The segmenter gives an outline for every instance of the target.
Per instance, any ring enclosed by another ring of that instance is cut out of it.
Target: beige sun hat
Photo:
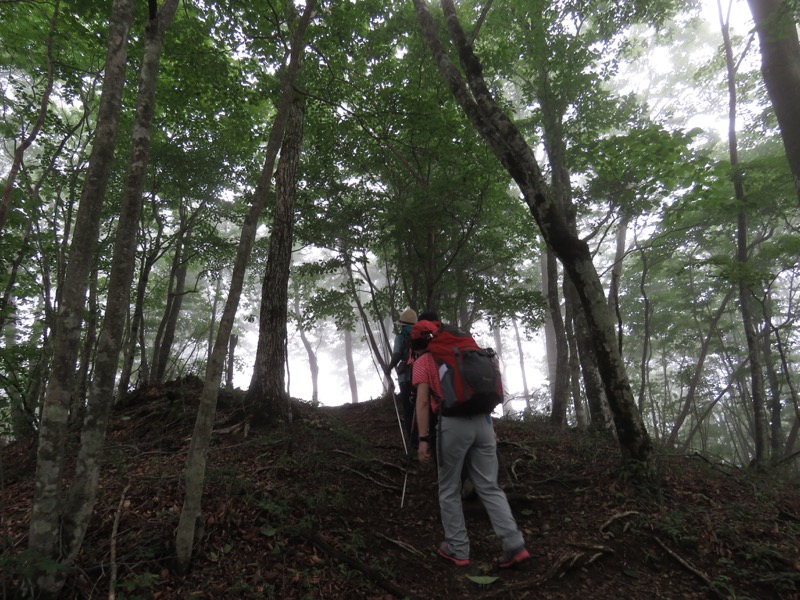
[[[408,306],[401,314],[398,321],[395,322],[395,324],[409,324],[414,325],[417,321],[417,313]]]

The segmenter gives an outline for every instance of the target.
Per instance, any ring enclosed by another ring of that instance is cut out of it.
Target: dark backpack
[[[440,381],[442,390],[441,413],[445,416],[465,416],[490,413],[503,401],[503,391],[501,375],[494,351],[481,349],[471,335],[455,327],[439,324],[438,330],[428,342],[427,348],[439,366]]]
[[[414,361],[412,352],[410,328],[402,327],[401,334],[403,337],[400,354],[403,358],[396,366],[396,371],[399,376],[409,370]]]

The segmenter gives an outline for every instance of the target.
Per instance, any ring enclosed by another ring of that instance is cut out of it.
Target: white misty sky
[[[342,350],[343,344],[328,348],[323,341],[318,348],[318,356],[320,367],[320,401],[326,405],[340,405],[351,402],[351,396],[347,382],[345,359]],[[310,400],[312,395],[311,379],[306,354],[296,333],[290,330],[290,392],[292,396]],[[365,350],[366,342],[360,341],[363,333],[359,332],[353,336],[357,352],[359,345],[364,346],[360,357],[355,358],[359,390],[359,402],[379,397],[383,393],[382,377]],[[524,341],[527,383],[530,390],[545,384],[544,345],[543,335],[539,334],[530,341]],[[503,340],[504,374],[507,389],[512,396],[522,394],[523,387],[518,355],[512,331],[507,331]],[[249,384],[255,352],[255,332],[251,335],[241,336],[237,354],[247,367],[236,373],[235,382],[236,387],[246,388]],[[752,26],[750,12],[745,0],[733,0],[731,7],[731,21],[734,31],[745,36]],[[719,32],[719,21],[717,0],[703,0],[702,12],[712,31]],[[480,345],[495,347],[494,341],[487,328],[473,331]],[[708,126],[707,116],[699,115],[687,120],[687,127]],[[654,60],[669,63],[668,50],[663,50]],[[723,11],[728,11],[729,0],[721,0]],[[513,408],[522,409],[525,404],[521,401],[516,401]],[[319,334],[311,333],[312,344],[318,342]],[[727,127],[723,115],[721,128]],[[757,52],[757,43],[750,52]]]

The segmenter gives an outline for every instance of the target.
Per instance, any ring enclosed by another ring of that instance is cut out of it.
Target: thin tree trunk
[[[191,558],[196,522],[200,515],[206,461],[214,420],[221,375],[230,336],[242,289],[246,271],[261,213],[268,197],[274,163],[283,138],[283,134],[293,100],[293,87],[300,65],[304,34],[315,8],[315,0],[308,0],[304,11],[292,35],[290,60],[281,80],[282,86],[278,108],[267,145],[265,161],[260,180],[253,195],[251,207],[243,225],[230,285],[228,297],[223,311],[213,351],[206,370],[206,375],[193,434],[188,453],[185,474],[185,497],[176,534],[176,566],[181,573],[188,568]]]
[[[67,555],[66,564],[71,565],[78,557],[94,506],[101,465],[101,456],[113,400],[113,393],[130,294],[135,263],[137,234],[147,165],[149,161],[157,77],[162,53],[164,33],[174,17],[179,0],[165,0],[159,11],[152,1],[145,33],[143,57],[139,75],[139,90],[133,128],[132,144],[123,192],[111,263],[105,316],[99,336],[94,369],[81,436],[81,444],[76,463],[76,471],[62,515],[62,544]]]
[[[167,367],[172,355],[176,330],[186,292],[186,279],[188,268],[188,263],[181,251],[180,263],[176,265],[174,276],[174,288],[171,293],[171,297],[168,303],[169,311],[165,317],[163,333],[157,356],[158,360],[156,364],[154,357],[155,382],[164,382],[168,371]]]
[[[735,197],[739,205],[737,220],[736,251],[736,260],[739,265],[739,302],[743,328],[746,339],[751,380],[751,394],[752,402],[754,454],[752,461],[754,468],[765,468],[769,459],[769,448],[761,357],[753,315],[753,293],[748,284],[745,277],[748,261],[747,238],[748,231],[745,209],[745,193],[741,173],[738,168],[738,144],[736,130],[737,103],[735,82],[736,72],[728,25],[723,18],[721,6],[718,1],[718,7],[726,60],[729,101],[729,125],[728,132],[729,152]]]
[[[163,315],[159,324],[153,344],[149,381],[153,383],[161,382],[165,374],[179,313],[185,291],[185,280],[187,272],[187,267],[184,255],[187,234],[182,214],[180,229],[175,244],[175,249],[171,265],[166,302]]]
[[[782,422],[782,408],[780,379],[776,370],[774,357],[772,351],[772,332],[774,328],[772,323],[771,304],[771,292],[768,292],[763,305],[763,320],[765,327],[760,337],[765,370],[770,391],[769,398],[769,418],[771,459],[773,464],[778,463],[783,458],[785,450],[785,439]]]
[[[499,327],[493,327],[492,332],[495,346],[494,347],[501,368],[504,366],[503,353],[502,333]],[[508,403],[509,395],[505,377],[503,371],[501,370],[501,380],[503,391],[503,399],[501,406],[502,414],[504,415],[508,414]]]
[[[136,350],[140,340],[140,333],[143,327],[144,315],[144,305],[149,277],[155,261],[155,254],[151,252],[142,258],[136,291],[134,309],[131,317],[128,338],[128,342],[123,355],[123,364],[117,388],[117,397],[121,398],[129,389],[136,354]]]
[[[556,343],[556,360],[555,379],[551,383],[551,407],[550,422],[555,425],[561,426],[566,423],[566,412],[568,401],[569,388],[568,384],[569,374],[569,349],[561,309],[561,305],[558,292],[558,269],[555,255],[547,248],[547,280],[546,290],[550,316]]]
[[[785,449],[785,439],[782,422],[782,414],[781,391],[779,380],[775,367],[768,331],[762,338],[762,349],[765,369],[770,390],[769,399],[769,416],[770,444],[771,458],[774,465],[783,458]]]
[[[386,348],[386,344],[382,345],[375,339],[375,335],[370,324],[369,316],[364,307],[355,285],[350,257],[346,248],[342,252],[345,257],[348,280],[348,286],[362,322],[369,346],[374,356],[378,361],[382,373],[388,363]],[[386,376],[385,379],[387,386],[390,381],[390,376]]]
[[[83,341],[76,381],[76,389],[73,395],[70,411],[70,425],[82,422],[91,373],[93,366],[96,347],[99,314],[98,289],[98,271],[94,268],[90,278],[87,310],[84,325],[85,333]]]
[[[52,368],[42,409],[33,500],[29,534],[29,548],[43,556],[55,558],[61,555],[59,522],[62,475],[70,401],[74,390],[75,366],[79,350],[86,286],[98,240],[102,206],[111,171],[116,140],[117,124],[122,102],[129,30],[133,17],[133,0],[115,0],[111,12],[105,71],[97,120],[96,134],[90,157],[68,259],[54,339]],[[43,597],[56,596],[61,586],[60,577],[40,572],[37,577],[37,585]]]
[[[782,377],[789,390],[794,412],[794,422],[786,441],[785,448],[785,457],[790,455],[793,451],[800,428],[800,401],[798,398],[798,394],[792,381],[792,372],[779,331],[776,327],[772,326],[772,333],[775,337],[775,343],[781,362],[781,369]]]
[[[319,365],[315,350],[307,336],[305,331],[300,326],[302,319],[299,318],[301,314],[301,307],[299,297],[299,292],[296,290],[293,301],[295,314],[298,315],[298,331],[302,343],[308,357],[312,386],[312,403],[315,404],[319,401]]]
[[[221,297],[222,279],[221,272],[217,274],[214,286],[214,295],[212,300],[211,313],[211,317],[209,323],[209,328],[207,342],[206,364],[208,363],[213,349],[214,337],[216,330],[216,325],[218,317],[218,310]]]
[[[577,341],[573,327],[575,321],[573,305],[569,300],[569,294],[565,292],[565,335],[568,343],[569,353],[569,357],[568,366],[569,370],[568,381],[578,430],[585,431],[588,429],[588,422],[585,405],[582,400],[580,381],[580,368],[579,353]]]
[[[226,381],[226,388],[229,390],[233,390],[234,363],[235,353],[235,349],[238,343],[238,335],[230,335],[229,346],[227,358]]]
[[[349,329],[344,331],[345,355],[347,372],[352,404],[357,404],[359,400],[358,395],[358,388],[353,357],[353,344],[352,333]]]
[[[649,364],[652,352],[650,327],[651,328],[652,309],[647,291],[646,284],[648,273],[648,265],[647,254],[635,238],[636,246],[639,251],[642,264],[642,273],[639,282],[639,288],[642,301],[643,322],[644,324],[640,365],[640,383],[638,407],[641,414],[644,410],[645,395],[649,387]],[[622,323],[619,314],[618,294],[616,290],[614,295],[619,327],[620,347],[622,349]],[[619,257],[620,248],[618,238],[617,253]],[[621,268],[621,256],[618,260]],[[614,290],[617,286],[611,285]]]
[[[616,315],[618,346],[621,354],[623,351],[623,326],[619,303],[619,289],[622,272],[623,262],[625,256],[626,246],[627,229],[631,219],[625,210],[622,212],[616,234],[616,241],[614,262],[611,272],[611,278],[608,295],[608,305],[611,312]],[[640,400],[639,410],[642,411],[642,406]]]
[[[605,432],[613,430],[613,416],[604,389],[586,317],[584,310],[573,310],[574,329],[587,403],[589,410],[589,426],[592,430]],[[577,292],[571,281],[565,280],[565,286],[573,306],[580,306],[580,301]]]
[[[532,150],[516,127],[496,103],[482,76],[482,66],[474,54],[457,18],[453,0],[440,0],[450,33],[458,52],[466,82],[448,57],[438,37],[438,32],[424,0],[413,1],[426,40],[443,77],[467,116],[517,183],[546,243],[555,252],[575,286],[585,312],[607,397],[613,413],[623,459],[635,461],[644,466],[647,473],[651,472],[652,444],[635,403],[622,358],[615,343],[613,321],[608,311],[604,292],[587,244],[570,232],[565,216],[552,199]]]
[[[544,323],[545,345],[545,355],[549,385],[549,391],[551,399],[554,395],[558,370],[558,345],[555,324],[553,318],[553,313],[550,304],[549,289],[551,285],[549,281],[548,267],[549,263],[549,255],[546,249],[540,254],[540,267],[542,278],[542,291],[544,296],[548,302],[548,310],[545,316]]]
[[[517,321],[512,319],[514,329],[519,359],[521,376],[523,385],[523,392],[526,404],[526,407],[529,412],[532,411],[531,401],[531,395],[528,386],[525,365],[525,357],[523,349],[522,342]]]

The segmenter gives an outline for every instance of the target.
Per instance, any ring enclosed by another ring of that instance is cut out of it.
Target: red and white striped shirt
[[[438,367],[434,358],[429,352],[426,352],[418,357],[413,364],[412,386],[416,387],[420,383],[428,383],[431,393],[431,405],[434,411],[437,412],[442,398],[442,393],[439,376]]]

